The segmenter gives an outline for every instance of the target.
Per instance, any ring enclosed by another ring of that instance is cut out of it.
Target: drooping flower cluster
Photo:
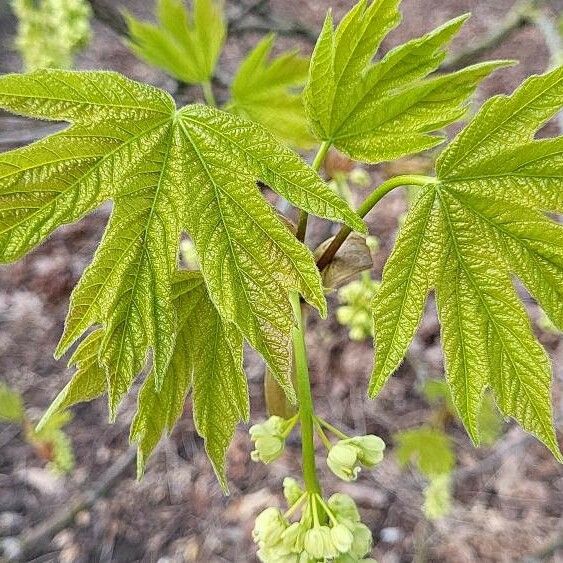
[[[77,51],[86,45],[90,37],[90,27],[89,20],[91,11],[88,3],[84,0],[41,0],[37,1],[23,0],[12,0],[12,7],[18,19],[18,33],[16,41],[16,45],[24,61],[25,70],[30,71],[42,68],[72,68],[73,58]]]
[[[372,534],[368,527],[361,523],[359,513],[352,498],[342,493],[333,494],[326,502],[320,494],[306,492],[302,490],[294,479],[286,478],[284,482],[284,492],[289,508],[285,515],[280,509],[271,507],[266,509],[257,517],[253,533],[254,541],[259,545],[258,556],[263,563],[312,563],[330,561],[338,563],[369,562],[375,560],[363,558],[372,550]],[[301,518],[297,521],[291,521],[297,510],[301,510]]]
[[[371,304],[373,298],[380,284],[367,273],[358,280],[354,280],[340,289],[338,293],[341,304],[336,311],[337,318],[340,324],[349,327],[349,336],[351,340],[361,341],[373,335]]]

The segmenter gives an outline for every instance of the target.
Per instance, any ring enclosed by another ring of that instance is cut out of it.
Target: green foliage
[[[446,381],[442,379],[428,379],[423,383],[422,390],[423,394],[428,403],[433,406],[444,403],[446,408],[451,414],[455,414],[455,407],[452,400],[450,389]]]
[[[178,333],[172,358],[161,389],[157,391],[154,368],[146,380],[139,394],[138,410],[131,428],[131,439],[139,444],[138,468],[141,475],[146,460],[158,442],[163,431],[170,432],[182,413],[185,397],[191,386],[193,395],[194,419],[197,431],[205,440],[207,452],[223,488],[227,490],[225,475],[225,454],[235,431],[236,424],[241,420],[248,420],[249,408],[246,378],[242,366],[242,335],[232,324],[224,323],[210,300],[202,276],[197,272],[184,272],[179,274],[174,285],[175,305],[178,315]]]
[[[71,442],[63,429],[72,418],[71,413],[61,408],[54,414],[50,418],[41,428],[33,428],[32,422],[28,418],[26,414],[22,396],[4,383],[0,382],[0,422],[10,423],[20,425],[24,440],[36,450],[40,457],[47,460],[49,468],[54,472],[64,474],[70,472],[74,467],[74,456]]]
[[[437,163],[437,178],[428,182],[406,220],[394,250],[385,268],[381,287],[374,301],[374,316],[377,351],[370,392],[374,396],[400,363],[419,323],[428,291],[435,286],[446,365],[446,373],[455,406],[473,440],[478,443],[478,421],[481,398],[486,388],[490,386],[501,412],[516,419],[525,429],[535,434],[561,459],[552,422],[549,360],[532,333],[529,321],[511,280],[512,272],[520,278],[558,327],[563,326],[563,228],[543,213],[563,211],[561,154],[563,149],[563,137],[537,140],[532,138],[540,127],[561,109],[563,96],[563,66],[547,74],[530,78],[510,96],[498,96],[488,101],[475,117],[442,154]]]
[[[494,444],[500,436],[503,429],[504,421],[499,412],[495,402],[494,398],[490,392],[486,392],[483,396],[478,419],[478,428],[480,443],[487,446]]]
[[[180,234],[185,229],[194,241],[205,285],[199,283],[198,298],[206,291],[205,320],[196,314],[197,328],[189,324],[194,357],[194,390],[196,422],[217,470],[222,471],[224,451],[236,420],[246,417],[246,386],[238,368],[243,337],[260,352],[288,394],[292,395],[290,346],[293,316],[288,293],[296,289],[325,315],[326,305],[321,280],[311,252],[298,242],[261,195],[255,183],[261,179],[295,206],[364,231],[363,222],[297,155],[281,145],[260,126],[233,115],[197,104],[177,110],[171,98],[160,90],[133,82],[115,73],[42,71],[28,75],[8,75],[0,78],[0,106],[22,115],[73,122],[71,127],[30,146],[0,156],[0,259],[5,262],[17,259],[37,245],[60,225],[76,221],[109,198],[115,202],[112,215],[95,257],[74,290],[64,332],[56,353],[59,357],[91,327],[104,327],[88,335],[72,359],[79,371],[55,403],[55,410],[100,394],[105,373],[111,417],[115,417],[120,400],[147,363],[147,351],[152,349],[154,391],[147,383],[140,398],[154,404],[175,393],[184,394],[187,383],[178,381],[174,352],[185,340],[173,293],[173,282],[177,275]],[[154,437],[174,423],[179,407],[175,403],[155,425],[142,403],[132,437],[140,443],[142,457],[154,447]],[[217,334],[216,347],[210,350],[202,334]],[[221,378],[209,376],[221,370]]]
[[[90,41],[90,7],[86,0],[11,0],[11,6],[18,19],[18,30],[16,42],[16,46],[23,59],[25,69],[30,71],[42,68],[60,68],[67,69],[72,67],[74,56]]]
[[[25,417],[25,412],[22,398],[20,394],[13,390],[7,385],[4,383],[0,382],[0,422],[22,423]]]
[[[190,84],[206,83],[211,79],[226,36],[226,25],[223,14],[222,5],[211,0],[193,0],[193,13],[186,10],[183,0],[158,0],[156,7],[157,25],[139,21],[130,14],[126,14],[130,38],[128,44],[132,51],[143,60],[163,70],[178,80]]]
[[[437,520],[449,514],[452,507],[452,486],[450,474],[443,474],[432,478],[424,490],[424,496],[423,511],[427,519],[432,520]]]
[[[269,60],[276,36],[270,34],[260,41],[241,63],[231,85],[231,99],[225,109],[261,124],[281,139],[297,146],[309,147],[314,142],[309,132],[301,95],[301,90],[306,81],[309,64],[308,60],[299,56],[297,51],[284,52],[273,60]]]
[[[128,13],[126,16],[131,40],[127,43],[133,52],[146,62],[162,69],[177,80],[191,84],[205,84],[211,81],[225,40],[227,29],[221,3],[214,0],[193,0],[193,14],[187,11],[182,0],[158,0],[156,8],[156,24],[141,22]],[[295,51],[285,52],[270,60],[275,38],[272,33],[261,40],[241,63],[230,86],[230,98],[224,109],[263,125],[278,138],[295,146],[310,147],[314,141],[309,132],[301,95],[302,88],[306,81],[309,63]]]
[[[73,470],[75,463],[74,455],[71,441],[62,429],[68,424],[72,418],[72,414],[68,411],[59,411],[51,416],[47,422],[46,420],[40,429],[31,430],[27,439],[33,444],[37,444],[41,448],[47,450],[47,454],[49,458],[49,466],[51,470],[57,473],[66,474]]]
[[[450,473],[454,467],[455,461],[453,446],[449,437],[442,431],[426,425],[418,428],[406,430],[395,434],[394,439],[396,443],[395,455],[401,465],[412,463],[422,475],[430,479],[436,476]]]
[[[377,162],[394,159],[433,147],[444,140],[432,133],[463,117],[467,109],[467,101],[479,83],[494,70],[511,63],[504,61],[478,64],[451,74],[427,76],[437,69],[446,56],[445,48],[461,27],[467,16],[456,18],[433,31],[392,50],[378,62],[371,62],[383,39],[400,21],[399,0],[384,0],[376,1],[360,0],[334,31],[331,12],[327,16],[312,57],[308,83],[305,90],[306,110],[315,136],[320,140],[330,142],[354,159],[369,162]]]

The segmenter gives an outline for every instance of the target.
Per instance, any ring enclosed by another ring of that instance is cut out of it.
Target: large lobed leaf
[[[433,133],[464,116],[468,107],[468,99],[480,82],[496,69],[511,64],[508,60],[477,64],[450,74],[427,76],[438,68],[446,55],[445,48],[461,27],[468,16],[461,16],[423,36],[391,50],[379,62],[372,62],[383,39],[400,21],[399,0],[360,0],[334,30],[331,12],[329,11],[312,57],[308,81],[305,91],[305,106],[314,135],[320,140],[329,142],[355,160],[374,162],[390,160],[431,148],[442,142],[443,138]]]
[[[174,354],[179,321],[173,298],[172,285],[178,269],[178,248],[181,232],[186,230],[194,241],[207,291],[225,326],[224,333],[236,341],[240,332],[262,355],[290,396],[292,312],[287,293],[295,289],[324,314],[326,309],[322,283],[311,252],[294,237],[259,192],[257,181],[265,182],[287,200],[313,214],[342,221],[359,230],[365,229],[361,219],[294,153],[277,142],[265,129],[240,117],[201,105],[187,106],[177,111],[171,98],[163,92],[108,72],[41,71],[25,75],[8,75],[0,78],[0,107],[28,116],[70,121],[72,127],[32,145],[0,155],[0,261],[14,261],[37,245],[60,225],[76,221],[110,198],[114,205],[110,220],[94,258],[75,288],[57,355],[65,353],[90,327],[102,327],[95,335],[98,362],[106,374],[111,416],[115,416],[120,400],[147,363],[147,352],[151,349],[155,390],[162,390]],[[208,425],[203,414],[198,426],[204,434]]]
[[[455,405],[473,441],[478,441],[478,414],[484,390],[491,387],[501,412],[514,418],[527,430],[535,434],[561,459],[553,425],[550,391],[550,364],[546,354],[533,335],[526,313],[512,283],[511,274],[519,277],[558,327],[563,329],[563,227],[546,216],[545,212],[563,213],[563,137],[537,140],[534,135],[542,125],[563,107],[563,66],[547,74],[530,78],[510,96],[498,96],[488,101],[470,123],[440,156],[437,165],[437,178],[426,186],[408,217],[385,269],[382,285],[374,300],[374,316],[377,350],[370,391],[374,396],[400,363],[420,321],[428,292],[434,287],[441,325],[447,377]]]

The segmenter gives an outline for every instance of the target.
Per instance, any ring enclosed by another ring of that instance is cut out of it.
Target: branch
[[[41,551],[41,548],[50,542],[53,536],[70,524],[79,512],[91,508],[98,498],[108,493],[118,482],[124,473],[129,469],[136,457],[136,448],[133,447],[119,457],[105,472],[102,476],[90,489],[76,494],[49,518],[32,528],[17,539],[12,538],[4,540],[4,556],[9,560],[15,561],[20,560],[29,560],[28,557]],[[7,546],[10,541],[9,554]]]

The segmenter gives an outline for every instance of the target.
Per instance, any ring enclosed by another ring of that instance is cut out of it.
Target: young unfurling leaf
[[[174,78],[189,84],[205,83],[211,79],[226,36],[226,24],[220,3],[213,0],[194,0],[193,13],[186,10],[183,0],[158,0],[156,7],[157,25],[139,21],[131,15],[127,13],[127,22],[131,39],[128,44],[132,51],[145,61],[165,71]]]
[[[299,56],[297,51],[286,52],[269,61],[270,54],[276,37],[271,33],[259,42],[256,46],[242,62],[231,84],[231,99],[226,109],[263,125],[281,139],[297,146],[309,147],[313,140],[309,132],[301,94],[301,90],[307,79],[308,60]]]
[[[468,16],[458,17],[429,33],[392,50],[378,62],[371,62],[383,39],[400,21],[399,0],[360,0],[334,31],[331,12],[327,16],[312,57],[308,83],[305,90],[305,106],[314,133],[319,140],[329,142],[354,159],[367,162],[377,162],[394,159],[430,148],[442,142],[443,138],[432,133],[461,118],[466,112],[468,99],[480,82],[496,69],[511,63],[503,61],[478,64],[450,74],[427,76],[437,69],[446,56],[445,48],[461,27]]]
[[[422,426],[418,428],[402,431],[395,434],[394,438],[397,443],[396,452],[397,459],[402,466],[412,462],[424,476],[431,478],[451,472],[455,464],[455,459],[452,442],[445,432],[426,426]]]
[[[177,320],[172,298],[172,281],[176,271],[180,232],[185,229],[194,241],[208,291],[224,322],[236,325],[244,337],[262,354],[277,377],[290,392],[290,334],[294,322],[287,292],[297,290],[324,313],[326,305],[320,277],[311,252],[295,239],[260,194],[255,181],[262,180],[292,203],[314,214],[342,221],[360,230],[364,224],[296,154],[281,145],[260,126],[222,111],[197,105],[176,109],[171,97],[157,89],[130,81],[115,73],[43,71],[27,75],[8,75],[0,78],[0,107],[28,116],[71,121],[72,127],[30,146],[0,155],[0,261],[12,261],[26,253],[62,224],[74,222],[109,198],[115,205],[100,247],[73,293],[65,330],[56,354],[61,355],[91,326],[103,325],[98,357],[108,376],[111,416],[136,376],[146,364],[148,348],[152,349],[156,385],[160,389],[174,350]]]
[[[401,361],[419,323],[428,291],[435,286],[448,381],[454,403],[471,437],[478,442],[478,414],[483,392],[490,386],[501,412],[514,418],[527,430],[535,434],[561,459],[553,425],[550,391],[550,364],[546,354],[533,335],[528,318],[511,279],[512,273],[520,278],[558,327],[563,326],[561,302],[563,297],[563,228],[543,212],[563,212],[562,168],[563,137],[537,140],[534,135],[542,125],[563,107],[563,66],[547,74],[530,78],[510,96],[498,96],[488,101],[471,122],[440,156],[437,165],[437,180],[428,182],[409,214],[384,272],[382,285],[374,300],[374,312],[377,353],[370,389],[372,395],[376,394]]]

